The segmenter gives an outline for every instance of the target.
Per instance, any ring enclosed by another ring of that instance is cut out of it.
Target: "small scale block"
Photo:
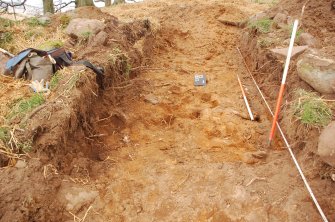
[[[196,74],[194,77],[194,85],[197,86],[205,86],[206,84],[206,75],[204,74]]]

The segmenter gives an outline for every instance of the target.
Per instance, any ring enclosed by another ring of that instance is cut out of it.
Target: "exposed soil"
[[[298,89],[304,89],[308,91],[314,91],[311,87],[299,78],[296,69],[296,64],[300,57],[292,58],[287,83],[286,92],[284,96],[284,103],[282,107],[282,114],[280,117],[280,122],[285,131],[286,135],[291,142],[291,145],[305,174],[310,181],[314,190],[324,197],[320,198],[326,202],[330,210],[330,220],[334,220],[333,210],[335,205],[334,199],[334,195],[330,188],[334,186],[333,181],[329,178],[335,171],[332,167],[322,162],[317,154],[318,141],[322,128],[310,127],[300,123],[293,115],[291,107],[292,101],[296,99],[293,93]],[[273,57],[268,49],[278,47],[287,47],[283,33],[281,30],[272,29],[270,33],[261,35],[257,34],[244,32],[241,46],[249,66],[253,70],[253,74],[258,82],[260,87],[267,97],[269,103],[274,107],[277,97],[277,93],[280,85],[283,68],[283,61]],[[317,50],[322,55],[329,58],[334,58],[333,42],[334,34],[333,30],[334,26],[333,20],[335,13],[331,6],[331,1],[324,1],[320,2],[310,1],[287,1],[283,0],[276,6],[266,12],[271,19],[278,13],[285,13],[295,18],[300,18],[303,5],[306,4],[303,18],[300,22],[302,32],[306,32],[311,34],[317,39],[320,44],[317,48],[311,50]],[[264,38],[264,36],[275,36],[277,41],[274,44],[267,48],[260,45],[259,40]],[[334,95],[319,95],[329,99],[334,99]],[[258,93],[254,91],[253,95]]]
[[[290,16],[296,17],[300,17],[302,8],[305,3],[307,3],[302,20],[302,30],[311,34],[319,39],[322,46],[321,51],[326,53],[329,56],[333,56],[335,59],[335,50],[334,46],[335,36],[335,25],[334,21],[335,11],[332,6],[333,0],[313,1],[301,1],[297,0],[293,2],[286,0],[282,0],[280,4],[279,4],[270,11],[274,12],[283,11],[287,11]]]
[[[249,1],[238,1],[228,0],[224,2],[184,0],[159,1],[155,0],[139,4],[122,5],[104,10],[107,15],[98,18],[108,18],[110,39],[119,41],[118,47],[127,52],[132,62],[131,80],[122,82],[123,78],[117,78],[125,70],[121,62],[118,67],[110,66],[107,70],[107,88],[101,97],[96,97],[97,87],[92,77],[81,80],[71,96],[60,105],[46,109],[37,114],[30,126],[34,136],[35,151],[24,168],[1,168],[0,221],[79,221],[78,217],[90,221],[322,221],[301,180],[288,154],[279,141],[270,150],[266,144],[270,123],[267,112],[256,95],[236,50],[243,33],[240,28],[224,25],[217,19],[224,14],[231,19],[241,20],[266,9],[266,5],[254,4]],[[315,193],[330,221],[335,220],[333,184],[316,176],[315,166],[308,175]],[[87,58],[107,66],[108,51],[117,46],[111,40],[107,47],[92,50],[84,45],[76,49],[79,58]],[[260,122],[246,120],[247,114],[235,74],[240,75],[250,97],[253,110],[259,114]],[[205,87],[193,87],[194,73],[206,73],[208,81]],[[93,9],[84,9],[83,15],[94,16]],[[255,157],[258,151],[264,151],[266,157]],[[255,56],[249,51],[247,55]]]

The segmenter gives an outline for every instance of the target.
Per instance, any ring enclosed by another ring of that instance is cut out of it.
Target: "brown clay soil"
[[[235,221],[322,221],[301,180],[287,152],[278,141],[270,150],[265,144],[270,125],[267,113],[262,104],[253,95],[252,106],[259,114],[260,122],[252,122],[246,119],[247,114],[236,77],[237,73],[244,77],[246,72],[235,48],[240,44],[241,28],[223,25],[217,19],[225,14],[230,19],[243,19],[265,9],[265,5],[253,4],[248,1],[234,1],[154,0],[139,4],[122,5],[103,10],[124,21],[132,21],[136,19],[148,19],[155,27],[155,34],[135,43],[134,47],[143,48],[143,54],[147,60],[133,69],[142,71],[127,84],[107,89],[101,101],[95,99],[82,92],[77,92],[74,103],[78,111],[78,116],[67,109],[62,113],[70,112],[73,116],[68,126],[56,125],[57,131],[49,130],[49,134],[56,133],[63,128],[70,131],[59,147],[48,146],[48,136],[38,139],[36,145],[43,147],[43,151],[33,154],[26,168],[5,168],[1,170],[0,221]],[[335,220],[332,185],[313,176],[312,188],[330,220]],[[205,87],[193,87],[194,73],[206,73],[208,81]],[[266,151],[267,158],[257,158],[251,155],[257,151]],[[80,130],[71,132],[75,125],[81,125]],[[87,137],[87,131],[93,132]],[[252,92],[250,83],[247,87]]]

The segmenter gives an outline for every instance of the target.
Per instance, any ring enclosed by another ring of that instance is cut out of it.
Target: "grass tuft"
[[[38,49],[45,50],[51,50],[56,48],[60,48],[65,44],[60,40],[51,40],[47,41],[39,46]]]
[[[37,29],[32,29],[34,30],[30,30],[24,33],[24,37],[27,39],[34,39],[40,37],[44,36],[43,35],[43,32]]]
[[[27,153],[31,152],[33,148],[32,144],[33,144],[32,140],[27,140],[23,142],[19,142],[17,145],[19,150],[23,152],[23,153]]]
[[[21,100],[19,101],[15,104],[10,112],[7,117],[9,119],[11,119],[15,117],[21,117],[33,109],[41,105],[45,102],[45,99],[43,95],[38,93],[35,94],[30,97],[31,98]]]
[[[8,31],[4,32],[0,32],[0,46],[1,48],[5,48],[5,47],[7,44],[12,42],[13,38],[13,33]]]
[[[50,81],[50,89],[52,90],[56,88],[61,78],[61,76],[59,72],[57,71],[52,77]]]
[[[125,2],[125,0],[114,0],[113,5],[124,4]]]
[[[270,47],[273,43],[271,39],[267,38],[259,38],[257,41],[260,47],[262,48],[266,48]]]
[[[71,19],[68,15],[64,14],[62,16],[61,14],[60,21],[61,25],[63,28],[67,27],[70,22]]]
[[[10,136],[9,135],[9,129],[6,127],[0,127],[0,140],[4,142],[5,143],[9,140]]]
[[[113,66],[117,68],[123,75],[126,79],[128,79],[130,75],[132,69],[132,65],[131,64],[130,59],[126,52],[123,52],[120,48],[116,47],[115,47],[109,55],[108,58],[109,63]]]
[[[41,22],[37,17],[33,17],[31,18],[30,18],[26,21],[29,26],[32,27],[43,26],[47,26],[48,24],[49,23]]]
[[[252,29],[257,29],[259,32],[264,33],[269,33],[272,26],[273,22],[272,20],[268,18],[263,18],[265,19],[261,19],[253,22],[249,22],[248,27]]]
[[[17,22],[8,19],[0,18],[0,27],[6,28],[10,28]]]
[[[293,30],[293,24],[289,25],[287,25],[285,29],[286,29],[288,39],[289,38],[290,38],[292,34]],[[305,31],[304,30],[300,28],[299,27],[296,33],[296,39],[299,39],[301,34]]]
[[[93,33],[89,31],[88,31],[81,33],[80,38],[80,40],[83,42],[87,42],[89,40],[90,36],[92,36]]]
[[[295,92],[296,99],[293,104],[294,114],[303,124],[314,127],[323,127],[327,125],[331,122],[333,116],[331,107],[320,97],[316,93],[312,92],[308,92],[302,89],[300,89]]]
[[[19,52],[28,47],[35,48],[40,48],[46,46],[47,43],[49,47],[50,46],[62,46],[66,40],[66,36],[60,27],[57,27],[53,32],[49,32],[46,28],[40,27],[36,27],[32,29],[24,22],[17,24],[17,31],[13,35],[13,40],[16,40],[5,44],[5,47],[1,47],[6,49],[12,53],[15,54]]]

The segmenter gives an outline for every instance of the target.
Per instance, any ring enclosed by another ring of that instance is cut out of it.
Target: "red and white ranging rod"
[[[311,197],[321,217],[324,222],[328,222],[328,220],[317,200],[305,176],[296,158],[288,141],[285,136],[285,135],[278,122],[276,120],[276,125],[282,137],[294,163]],[[264,95],[258,85],[256,81],[248,67],[244,58],[239,48],[237,46],[237,49],[241,57],[248,72],[248,73],[252,79],[260,95],[271,115],[274,117],[274,113],[273,113],[271,108]]]
[[[299,21],[297,20],[294,21],[293,29],[291,37],[287,55],[283,76],[279,93],[276,106],[275,113],[273,119],[272,125],[269,137],[269,146],[273,140],[276,128],[276,122],[277,122],[280,110],[284,92],[285,88],[286,80],[289,68],[289,66],[293,49],[294,45],[294,43],[298,27]]]

